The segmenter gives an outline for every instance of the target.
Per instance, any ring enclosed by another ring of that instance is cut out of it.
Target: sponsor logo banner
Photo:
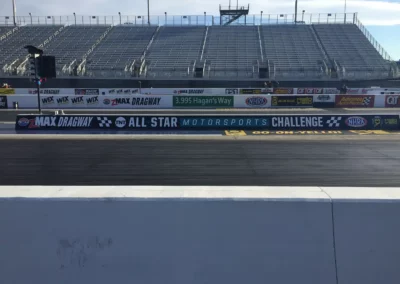
[[[313,107],[320,108],[333,108],[335,105],[335,95],[329,94],[321,94],[317,95],[313,95]]]
[[[395,107],[400,107],[400,95],[386,95],[385,98],[385,106],[386,108]]]
[[[7,109],[8,107],[7,96],[0,96],[0,109]]]
[[[339,90],[335,88],[324,88],[323,91],[324,94],[338,94],[339,92]]]
[[[211,108],[230,107],[234,107],[234,96],[173,96],[173,107],[183,107],[192,108],[196,107],[205,108]]]
[[[0,88],[0,95],[14,95],[15,93],[15,89],[9,88]]]
[[[355,107],[364,108],[370,108],[374,107],[375,97],[374,95],[336,95],[335,100],[335,105],[336,107],[347,108]]]
[[[40,94],[45,95],[59,95],[60,93],[60,89],[40,89]],[[28,89],[28,94],[37,94],[37,89]]]
[[[240,89],[240,94],[272,94],[274,90],[273,88],[249,88],[245,89]]]
[[[174,94],[204,94],[204,89],[178,89],[173,91]]]
[[[313,96],[272,96],[271,101],[272,99],[271,106],[274,107],[312,107],[313,105]]]
[[[166,103],[167,100],[171,100],[171,97],[167,97],[143,96],[133,96],[135,97],[127,96],[121,97],[117,96],[115,97],[109,96],[111,97],[106,97],[101,99],[103,105],[108,108],[147,108],[154,107],[152,108],[163,107],[167,107],[172,105]]]
[[[235,96],[234,99],[234,107],[237,108],[270,108],[271,106],[271,96],[267,96],[259,95],[260,96],[254,95],[245,95],[241,96]]]
[[[176,129],[181,129],[185,130],[192,129],[215,130],[255,129],[266,130],[315,130],[399,130],[399,115],[384,115],[380,116],[368,115],[348,115],[340,116],[322,115],[318,116],[314,115],[306,116],[295,115],[289,116],[278,116],[274,115],[264,116],[131,116],[109,115],[65,115],[59,116],[37,115],[18,115],[16,122],[16,130],[58,130],[67,129],[120,130],[135,130],[157,129],[161,130]]]
[[[237,89],[227,89],[229,88],[225,89],[225,94],[230,95],[235,95],[239,94],[239,90]]]
[[[356,115],[342,115],[337,116],[333,115],[309,116],[301,116],[297,115],[295,116],[271,116],[271,129],[327,129],[349,130],[356,129],[375,129],[394,130],[399,128],[399,115],[387,115],[383,116],[365,115],[360,116]]]
[[[293,94],[293,88],[276,88],[273,93],[276,94]]]
[[[99,95],[99,89],[75,89],[75,95]]]

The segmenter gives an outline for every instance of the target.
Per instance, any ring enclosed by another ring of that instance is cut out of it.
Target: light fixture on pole
[[[262,12],[261,10],[261,18],[260,23],[262,26],[262,24],[263,10]]]
[[[74,11],[73,16],[74,14],[74,21],[76,27],[76,13]]]
[[[204,12],[204,19],[205,27],[207,25],[206,16],[206,12]]]
[[[167,25],[167,12],[164,12],[165,16],[165,25]]]
[[[33,23],[32,19],[32,15],[33,14],[29,13],[31,24],[32,26]]]
[[[122,23],[121,16],[121,12],[118,12],[119,16],[119,20],[121,26]]]
[[[305,10],[303,10],[302,13],[302,23],[304,23],[304,18]]]

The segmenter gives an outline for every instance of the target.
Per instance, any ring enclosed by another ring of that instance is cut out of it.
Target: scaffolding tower
[[[229,6],[225,6],[225,7],[220,5],[220,25],[229,25],[233,23],[239,19],[240,17],[244,16],[244,25],[246,25],[247,16],[249,13],[249,9],[250,5],[246,6],[248,7],[238,5],[238,1],[236,6],[231,6],[231,1],[229,1]]]

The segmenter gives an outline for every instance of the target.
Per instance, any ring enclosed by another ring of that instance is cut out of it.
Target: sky
[[[346,4],[347,13],[358,13],[358,18],[367,28],[375,39],[379,42],[394,60],[400,60],[400,0],[298,0],[298,11],[306,10],[306,14],[343,13]],[[75,11],[77,15],[117,16],[119,11],[125,15],[147,15],[147,0],[42,0],[38,1],[24,0],[16,0],[18,16],[27,16],[31,13],[38,16],[59,16],[72,15]],[[209,15],[219,15],[219,4],[227,6],[230,0],[150,0],[150,15],[164,15],[164,11],[171,15],[201,15],[205,12]],[[294,14],[294,0],[240,0],[238,5],[245,5],[250,4],[250,14],[259,15],[261,10],[264,14],[263,18],[268,14]],[[0,0],[1,4],[0,16],[12,16],[12,0]],[[234,6],[238,0],[231,0]]]

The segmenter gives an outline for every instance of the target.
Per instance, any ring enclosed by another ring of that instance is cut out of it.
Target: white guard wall
[[[307,283],[342,284],[398,284],[400,277],[399,265],[400,261],[400,188],[250,187],[14,187],[0,187],[0,272],[2,283],[80,284],[95,283],[99,284],[120,283],[170,283],[179,284],[230,283],[234,284],[253,283],[276,283],[280,284]]]
[[[115,187],[94,189],[90,194],[91,198],[75,198],[86,195],[84,190],[71,190],[65,187],[55,190],[38,187],[39,196],[58,197],[54,199],[42,198],[12,199],[0,198],[0,244],[0,272],[2,283],[79,284],[141,283],[150,284],[166,283],[181,284],[228,283],[232,284],[299,283],[314,283],[335,284],[335,273],[330,201],[315,189],[309,194],[312,200],[274,198],[261,192],[245,193],[241,188],[236,190],[238,199],[227,198],[228,188],[215,189],[220,196],[205,198],[205,191],[195,189],[189,194],[177,189],[163,187],[153,190],[140,190],[135,194],[124,192]],[[30,190],[13,188],[9,191],[11,195],[35,196]],[[114,199],[106,196],[116,196],[127,195],[127,198]]]

